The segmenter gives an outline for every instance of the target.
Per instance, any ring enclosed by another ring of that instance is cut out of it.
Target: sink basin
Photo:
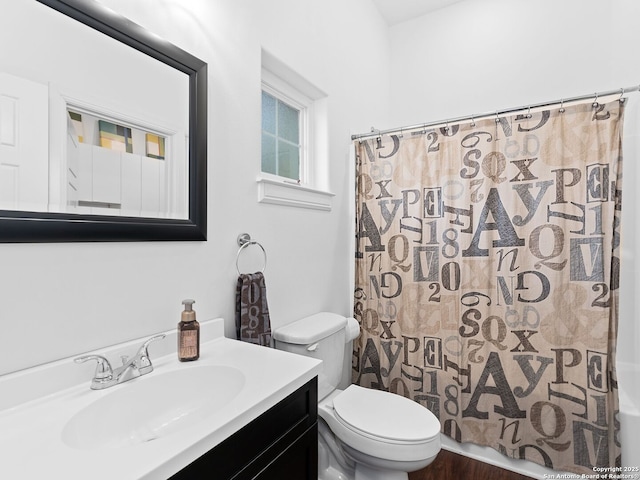
[[[76,413],[67,423],[62,432],[62,439],[65,444],[76,449],[119,448],[152,441],[197,424],[234,399],[244,386],[245,378],[241,371],[233,367],[208,365],[204,366],[191,366],[164,373],[154,372],[150,374],[114,387],[112,391]]]

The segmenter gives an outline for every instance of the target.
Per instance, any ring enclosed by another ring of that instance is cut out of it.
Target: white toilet
[[[426,408],[400,395],[351,385],[343,391],[337,389],[343,373],[345,344],[357,337],[359,330],[357,322],[332,313],[319,313],[289,324],[273,332],[276,348],[316,358],[323,360],[323,369],[318,378],[319,450],[319,480],[408,480],[408,473],[423,468],[433,461],[441,449],[439,420]]]

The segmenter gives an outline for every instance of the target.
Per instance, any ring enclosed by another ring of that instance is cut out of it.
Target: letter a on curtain
[[[355,315],[363,332],[354,344],[353,381],[360,385],[401,394],[427,407],[439,418],[443,432],[455,440],[489,446],[510,457],[530,460],[554,469],[593,474],[595,468],[620,466],[618,403],[615,364],[618,306],[621,187],[621,142],[623,103],[616,101],[595,106],[588,104],[470,123],[355,143],[357,167]]]

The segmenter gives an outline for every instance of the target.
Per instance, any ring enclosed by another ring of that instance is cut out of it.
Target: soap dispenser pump
[[[193,361],[199,359],[200,347],[200,328],[199,324],[196,320],[196,314],[192,306],[195,301],[190,299],[186,299],[181,302],[185,307],[181,315],[181,320],[178,325],[178,357],[180,361]]]

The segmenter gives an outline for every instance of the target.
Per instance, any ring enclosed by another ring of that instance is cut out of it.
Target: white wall
[[[576,96],[637,85],[640,81],[640,64],[634,60],[636,47],[640,41],[640,32],[635,21],[640,14],[640,3],[630,0],[599,1],[595,0],[467,0],[391,28],[391,62],[392,82],[390,127],[416,124]],[[623,202],[623,261],[619,347],[619,361],[640,364],[640,327],[635,326],[636,298],[640,283],[635,281],[635,259],[639,248],[634,231],[640,223],[635,214],[636,156],[627,148]],[[625,140],[628,145],[637,144],[638,126],[635,92],[627,109]]]
[[[52,244],[0,244],[0,374],[172,328],[178,322],[182,298],[194,298],[198,319],[225,317],[227,336],[234,336],[235,265],[238,233],[248,232],[266,248],[269,262],[265,272],[272,323],[275,327],[322,309],[349,315],[352,223],[350,216],[353,188],[349,173],[350,134],[388,118],[389,52],[388,29],[369,0],[215,0],[103,0],[106,5],[209,63],[209,163],[208,242]],[[329,154],[329,187],[336,195],[331,213],[257,203],[256,177],[260,164],[260,103],[261,47],[270,52],[328,94]],[[0,0],[2,8],[18,8],[7,0]],[[260,258],[253,268],[260,269]]]
[[[467,0],[391,28],[392,60],[392,105],[391,126],[418,123],[495,110],[638,84],[638,69],[628,56],[638,35],[636,26],[632,22],[640,7],[631,0],[601,1],[597,0]]]

